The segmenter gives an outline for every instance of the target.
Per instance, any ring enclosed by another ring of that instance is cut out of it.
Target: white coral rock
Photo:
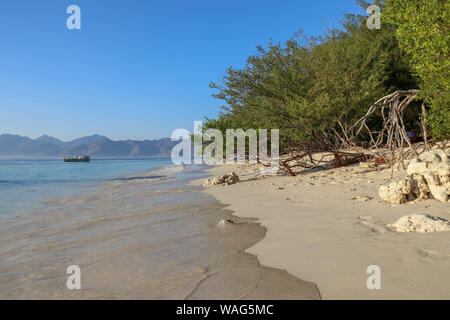
[[[450,172],[450,162],[447,155],[444,150],[436,149],[431,151],[425,152],[420,155],[416,158],[412,160],[408,166],[407,170],[407,174],[411,176],[414,175],[420,175],[431,174],[443,176],[448,176]]]
[[[229,185],[234,184],[240,181],[239,177],[235,172],[231,172],[222,176],[211,178],[204,181],[202,185],[205,186],[224,185]]]
[[[450,191],[450,162],[448,156],[444,150],[436,149],[431,151],[425,152],[420,155],[409,163],[407,170],[408,177],[401,180],[392,182],[387,186],[381,186],[379,190],[379,195],[381,199],[389,203],[396,204],[400,204],[410,200],[420,201],[425,200],[431,197],[444,203],[449,201]]]
[[[407,195],[412,192],[412,188],[414,184],[413,180],[409,176],[399,181],[394,181],[390,183],[390,184],[386,186],[382,185],[379,190],[379,195],[381,199],[389,203],[394,204],[399,204],[407,202]]]
[[[393,224],[387,226],[398,232],[416,232],[420,233],[431,232],[437,232],[450,231],[450,222],[447,220],[441,218],[428,215],[420,215],[415,214],[402,217]]]

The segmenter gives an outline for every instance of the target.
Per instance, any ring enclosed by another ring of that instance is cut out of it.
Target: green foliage
[[[219,91],[213,96],[224,101],[224,112],[219,115],[218,119],[207,119],[205,128],[227,129],[274,128],[280,129],[280,151],[284,152],[299,145],[308,145],[316,150],[333,150],[339,147],[341,142],[336,133],[343,135],[351,125],[365,113],[370,105],[381,97],[394,91],[415,88],[418,84],[410,69],[409,56],[404,54],[398,45],[395,35],[395,28],[386,23],[381,30],[369,30],[366,26],[367,17],[348,15],[344,22],[344,31],[332,30],[320,38],[289,40],[285,45],[269,43],[266,47],[257,47],[257,54],[248,58],[246,66],[241,69],[228,68],[220,84],[212,83],[211,87]]]
[[[450,14],[450,2],[446,0],[413,1],[409,0],[386,0],[383,19],[396,26],[397,26],[396,35],[402,49],[410,55],[413,68],[420,78],[420,88],[422,98],[426,99],[430,107],[429,123],[434,136],[440,138],[450,138],[450,100],[449,96],[450,68],[449,52],[450,42],[449,24]]]

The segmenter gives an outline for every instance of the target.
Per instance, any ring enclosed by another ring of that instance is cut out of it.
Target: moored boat
[[[70,157],[64,157],[64,162],[88,162],[90,161],[90,157],[86,155],[82,155],[84,156]]]

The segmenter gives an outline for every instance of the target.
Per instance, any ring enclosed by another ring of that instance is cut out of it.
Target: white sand
[[[323,299],[450,299],[450,232],[424,233],[398,233],[385,226],[408,214],[426,214],[450,220],[449,205],[430,200],[419,203],[390,206],[380,203],[377,193],[379,186],[390,180],[390,170],[365,173],[357,173],[363,170],[358,167],[348,167],[313,173],[296,177],[282,176],[253,180],[252,168],[248,166],[228,165],[210,169],[211,175],[216,176],[231,171],[238,173],[242,181],[236,185],[207,187],[205,190],[234,211],[236,216],[257,218],[267,230],[267,237],[246,251],[256,255],[263,265],[286,270],[301,279],[317,284]],[[365,284],[369,276],[366,272],[369,265],[378,265],[381,269],[381,290],[369,290]],[[405,172],[396,172],[394,177],[404,176]]]

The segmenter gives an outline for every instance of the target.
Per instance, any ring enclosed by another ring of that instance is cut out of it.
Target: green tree
[[[383,20],[397,26],[396,35],[401,47],[410,57],[412,66],[420,79],[420,85],[421,97],[425,99],[430,107],[429,122],[433,136],[440,138],[450,138],[450,99],[449,95],[450,67],[449,53],[450,41],[449,24],[450,4],[449,0],[428,0],[424,1],[400,0],[385,0],[385,11],[382,16]]]
[[[288,41],[285,46],[270,43],[267,48],[257,47],[257,54],[248,58],[246,66],[241,69],[228,68],[220,84],[211,83],[211,87],[219,91],[215,97],[224,101],[224,111],[217,120],[207,119],[206,128],[214,127],[223,130],[227,128],[280,128],[280,147],[282,152],[302,145],[315,150],[332,150],[339,147],[342,140],[338,139],[336,133],[343,134],[353,122],[364,114],[369,106],[380,97],[399,89],[408,89],[417,85],[411,74],[407,58],[398,47],[393,27],[386,27],[381,30],[368,30],[365,24],[365,16],[347,16],[344,25],[345,31],[335,30],[320,38]]]

